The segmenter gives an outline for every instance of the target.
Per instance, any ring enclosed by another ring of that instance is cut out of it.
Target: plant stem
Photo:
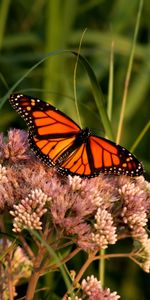
[[[37,255],[33,265],[33,271],[31,276],[29,282],[27,290],[26,298],[24,299],[28,300],[32,300],[35,293],[36,286],[39,278],[41,274],[42,268],[41,264],[46,251],[46,249],[42,246],[44,245],[42,245],[39,250],[39,254]]]
[[[114,258],[120,258],[124,257],[125,258],[129,258],[131,259],[135,256],[137,256],[137,253],[131,252],[129,253],[124,253],[110,254],[98,255],[94,257],[93,256],[93,261],[103,258],[107,259]]]
[[[8,263],[9,267],[8,268],[8,284],[9,296],[9,300],[13,300],[14,298],[14,291],[13,282],[12,273],[11,260],[9,256]]]
[[[40,276],[40,272],[38,271],[37,273],[35,270],[31,276],[28,287],[26,297],[25,299],[28,300],[32,300],[34,296],[37,283]]]
[[[71,293],[73,289],[73,287],[75,287],[80,280],[84,273],[88,267],[92,262],[94,259],[96,253],[95,252],[91,254],[88,256],[88,258],[81,268],[75,279],[73,283],[73,285],[72,289],[67,291],[63,297],[62,300],[65,300],[69,292],[70,293]]]
[[[64,258],[58,263],[56,263],[50,266],[51,270],[54,270],[60,267],[60,265],[66,263],[66,262],[71,260],[74,256],[80,252],[82,250],[79,248],[77,248],[73,251],[68,255],[66,255],[68,256]]]
[[[100,258],[99,263],[99,278],[101,282],[101,285],[104,286],[105,271],[105,259],[104,254],[105,256],[105,250],[104,249],[100,251],[101,260]]]
[[[30,258],[32,261],[34,258],[34,254],[30,247],[23,236],[23,235],[20,234],[19,236],[19,240],[21,241],[23,248],[27,254]]]
[[[92,262],[94,259],[96,253],[95,252],[91,254],[90,254],[88,258],[81,268],[74,281],[74,286],[79,282],[85,271]]]

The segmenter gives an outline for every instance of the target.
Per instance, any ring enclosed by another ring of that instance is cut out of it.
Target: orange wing
[[[108,174],[116,174],[118,175],[123,174],[131,176],[138,176],[142,174],[143,173],[143,169],[142,165],[136,158],[136,157],[123,147],[112,142],[104,138],[99,137],[95,136],[90,136],[89,140],[90,146],[90,154],[92,157],[92,164],[94,172],[102,172]]]
[[[76,141],[76,137],[75,135],[71,137],[61,138],[56,138],[38,139],[38,138],[33,136],[31,132],[29,132],[29,143],[31,148],[39,158],[43,161],[48,165],[51,166],[51,165],[55,166],[58,160],[62,156],[65,151],[70,151],[67,149],[70,149],[74,143],[75,139]]]
[[[71,148],[76,138],[76,136],[81,130],[79,126],[72,120],[60,111],[53,106],[36,98],[34,98],[20,94],[12,94],[10,97],[10,102],[13,107],[22,117],[26,122],[28,126],[29,130],[29,141],[31,148],[41,159],[49,165],[54,165],[61,155],[69,148]]]
[[[17,110],[26,122],[29,128],[29,142],[31,147],[38,157],[46,163],[46,164],[55,166],[60,174],[68,174],[77,175],[85,177],[92,177],[97,176],[102,172],[106,174],[123,174],[131,176],[140,176],[143,172],[143,168],[141,163],[126,149],[106,139],[97,136],[91,135],[90,130],[87,128],[82,130],[75,122],[53,106],[38,99],[19,94],[15,94],[10,96],[10,102],[16,111]]]
[[[58,164],[56,165],[58,172],[62,173],[63,174],[69,173],[73,175],[79,175],[83,177],[92,177],[94,176],[94,172],[93,174],[91,168],[91,163],[90,163],[85,143],[83,143],[83,144],[70,153],[68,155],[65,160],[64,158],[61,164],[58,160]]]
[[[70,152],[67,149],[67,156],[60,160],[58,159],[56,163],[56,167],[58,171],[63,174],[67,174],[69,173],[73,175],[78,175],[84,177],[92,177],[97,176],[101,173],[110,174],[114,174],[118,175],[122,174],[130,176],[138,176],[143,174],[143,167],[141,163],[136,159],[134,155],[130,153],[127,149],[108,140],[100,137],[90,135],[84,143],[78,147],[77,147]],[[76,143],[76,140],[73,142]]]
[[[47,138],[65,137],[69,136],[69,137],[77,133],[81,130],[79,126],[72,120],[60,111],[53,106],[36,98],[34,98],[20,94],[12,94],[10,97],[10,102],[13,107],[22,117],[26,122],[30,131],[34,135],[40,139]]]

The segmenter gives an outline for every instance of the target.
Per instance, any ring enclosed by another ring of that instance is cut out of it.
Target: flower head
[[[32,190],[30,194],[26,198],[21,200],[21,202],[17,205],[13,205],[13,210],[9,213],[14,217],[13,226],[13,231],[15,232],[19,232],[23,229],[25,228],[30,229],[34,229],[41,230],[42,228],[42,223],[40,219],[46,213],[47,209],[45,208],[46,202],[50,201],[50,198],[39,189],[35,189],[37,190]]]
[[[114,244],[122,236],[123,228],[125,236],[129,236],[143,244],[147,239],[147,233],[145,228],[148,220],[148,213],[150,209],[150,184],[147,183],[142,176],[135,178],[131,178],[123,175],[119,176],[100,174],[97,178],[83,179],[77,176],[68,176],[64,177],[60,176],[54,168],[49,168],[39,161],[30,150],[27,141],[27,133],[19,130],[11,130],[8,135],[8,140],[4,142],[1,134],[0,145],[1,161],[3,162],[0,168],[0,209],[8,208],[14,217],[13,228],[14,232],[19,232],[24,228],[31,228],[42,229],[42,218],[43,214],[48,214],[49,216],[47,225],[62,238],[67,236],[72,242],[77,244],[81,248],[86,251],[93,251],[106,248],[111,244]]]
[[[88,275],[87,279],[83,279],[81,285],[82,288],[85,293],[88,297],[89,300],[117,300],[121,297],[115,292],[113,292],[111,293],[109,288],[103,290],[101,284],[101,282],[96,279],[93,275],[89,276]]]
[[[116,227],[113,225],[113,221],[112,216],[106,209],[103,209],[99,207],[96,213],[95,218],[96,222],[94,225],[96,231],[94,232],[96,233],[92,233],[92,238],[94,242],[96,242],[97,245],[99,245],[100,249],[104,249],[107,248],[108,244],[115,244],[117,240]]]
[[[14,163],[20,160],[25,160],[29,158],[29,154],[26,153],[29,151],[29,146],[27,140],[27,135],[23,130],[13,129],[14,130],[9,130],[8,135],[8,141],[4,144],[3,145],[3,151],[4,159],[8,159]]]
[[[82,280],[80,290],[76,293],[77,294],[73,293],[72,297],[70,296],[66,299],[69,300],[81,300],[85,299],[90,300],[116,300],[120,299],[120,296],[116,294],[118,293],[116,292],[111,292],[109,288],[103,289],[100,281],[98,281],[96,277],[93,276],[95,275],[90,275],[92,276],[89,276],[85,279]]]
[[[148,198],[150,198],[150,185],[149,187],[149,191],[145,192],[145,181],[144,181],[142,176],[133,180],[127,181],[126,178],[121,181],[125,183],[123,184],[119,187],[119,192],[122,199],[122,205],[123,203],[121,215],[123,218],[124,224],[127,224],[134,239],[139,241],[142,242],[147,239],[147,233],[145,229],[148,220],[147,215],[148,202]]]

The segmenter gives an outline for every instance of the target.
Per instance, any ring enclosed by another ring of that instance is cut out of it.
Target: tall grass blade
[[[143,4],[143,0],[140,0],[139,5],[137,17],[135,28],[135,30],[133,40],[130,57],[125,80],[124,90],[123,94],[121,110],[119,124],[116,138],[116,142],[119,143],[121,138],[121,134],[123,126],[124,117],[126,104],[127,99],[128,91],[130,80],[132,67],[133,65],[133,61],[136,44],[137,37],[139,29],[141,13],[142,13]]]
[[[147,63],[143,65],[137,75],[138,76],[135,76],[134,80],[128,94],[128,100],[126,106],[125,115],[125,119],[128,120],[128,121],[137,116],[137,111],[139,111],[142,106],[146,104],[146,101],[144,104],[143,101],[147,98],[145,97],[149,89],[150,68],[150,65],[147,61]]]
[[[110,60],[109,75],[109,79],[108,94],[107,111],[107,112],[109,119],[110,120],[111,120],[112,114],[113,97],[113,91],[114,75],[114,42],[112,42],[111,49]]]
[[[79,112],[79,109],[77,101],[77,91],[76,86],[77,86],[76,82],[77,74],[77,69],[79,57],[81,49],[81,45],[83,40],[84,34],[85,36],[86,29],[85,29],[82,34],[79,45],[77,59],[76,57],[76,61],[74,69],[74,77],[73,75],[74,79],[73,77],[74,81],[73,79],[74,85],[74,95],[75,103],[77,114],[78,121],[80,125],[80,127],[82,127],[81,120]]]
[[[8,13],[10,4],[10,0],[2,0],[0,6],[0,50],[2,47],[4,35],[6,24]]]
[[[132,146],[130,151],[133,152],[138,145],[141,141],[144,136],[150,128],[150,119],[143,129],[136,140],[135,141],[133,145]]]
[[[101,118],[102,123],[104,127],[106,135],[111,139],[113,139],[113,134],[111,126],[109,119],[107,115],[107,112],[104,105],[104,101],[102,92],[97,80],[96,76],[93,70],[88,62],[84,57],[73,51],[72,52],[75,56],[79,55],[79,59],[85,68],[89,78],[91,84],[93,96],[94,96],[95,101],[99,114]]]

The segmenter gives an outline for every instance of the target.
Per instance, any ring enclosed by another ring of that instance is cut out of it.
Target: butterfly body
[[[54,166],[59,173],[67,175],[69,174],[74,175],[78,175],[82,177],[92,177],[97,176],[102,172],[106,174],[114,174],[118,175],[122,174],[132,176],[140,176],[143,172],[143,168],[141,163],[126,149],[104,138],[92,135],[89,128],[82,129],[70,118],[53,106],[36,98],[34,98],[20,94],[14,94],[10,96],[10,102],[13,107],[23,118],[26,122],[29,129],[29,142],[31,148],[40,159],[50,166]]]
[[[88,141],[88,137],[89,137],[91,133],[89,128],[84,128],[86,129],[81,129],[81,131],[78,131],[80,132],[76,134],[76,137],[73,144],[65,151],[63,153],[56,162],[57,164],[58,165],[62,163],[68,155],[69,154],[75,150],[76,148],[81,147],[82,144],[85,144],[87,148]]]

